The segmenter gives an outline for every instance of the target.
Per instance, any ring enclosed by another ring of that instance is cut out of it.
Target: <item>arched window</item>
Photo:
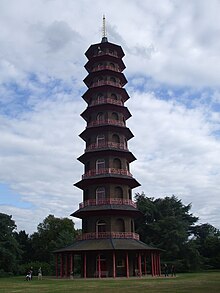
[[[115,77],[110,77],[110,81],[116,83],[116,81]]]
[[[120,139],[119,135],[115,134],[113,134],[112,137],[112,141],[115,143],[120,143]]]
[[[111,66],[114,70],[115,67],[115,64],[114,63],[110,63],[110,68]]]
[[[98,102],[102,102],[104,97],[102,93],[99,93],[97,96],[97,100]]]
[[[96,190],[96,198],[97,204],[100,200],[101,201],[105,199],[105,187],[101,186],[103,187],[98,187]]]
[[[96,119],[98,120],[96,121],[100,121],[98,122],[103,121],[104,121],[104,114],[101,112],[100,111],[97,115]]]
[[[97,174],[101,173],[101,171],[105,169],[105,160],[103,159],[98,159],[96,162],[96,173],[99,173]]]
[[[111,115],[113,120],[119,120],[119,117],[117,113],[115,112],[113,112],[112,115]]]
[[[106,232],[106,222],[103,220],[98,220],[96,224],[96,229],[97,233],[104,232]]]
[[[115,192],[115,198],[121,198],[122,200],[123,196],[123,191],[121,187],[120,186],[116,186],[118,187],[115,187],[114,194]]]
[[[116,229],[117,231],[115,232],[125,232],[125,224],[123,219],[117,219],[116,222]]]
[[[121,169],[121,160],[117,158],[116,157],[113,161],[113,168],[117,169]]]
[[[105,142],[105,138],[104,134],[101,134],[97,136],[96,141],[97,146],[102,147],[100,146],[104,146]]]
[[[116,94],[111,94],[111,98],[114,100],[117,100],[117,98]]]
[[[126,163],[127,171],[129,171],[129,163],[128,162]]]

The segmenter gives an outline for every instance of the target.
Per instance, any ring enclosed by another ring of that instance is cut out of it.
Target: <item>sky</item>
[[[80,116],[87,105],[81,97],[87,88],[82,80],[88,75],[84,67],[87,60],[84,54],[91,44],[100,43],[102,35],[102,17],[105,13],[108,41],[122,46],[125,54],[123,60],[126,66],[124,73],[128,81],[125,87],[130,97],[126,104],[133,116],[126,123],[135,136],[129,142],[129,149],[138,159],[130,165],[130,171],[141,186],[133,190],[133,195],[143,192],[150,197],[159,198],[175,195],[185,205],[192,204],[191,212],[199,218],[198,224],[208,223],[220,229],[220,53],[220,23],[219,19],[220,1],[216,0],[129,0],[97,0],[92,2],[88,0],[0,0],[0,208],[0,212],[11,215],[17,226],[17,231],[24,230],[30,234],[36,231],[38,226],[50,213],[56,217],[67,217],[77,209],[82,199],[82,191],[72,185],[80,180],[83,173],[83,164],[76,160],[84,151],[85,145],[79,134],[86,128],[86,123]],[[72,218],[77,229],[81,227],[80,219]]]

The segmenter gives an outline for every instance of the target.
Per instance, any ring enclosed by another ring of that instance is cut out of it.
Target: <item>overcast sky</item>
[[[83,152],[85,147],[84,142],[78,136],[84,129],[86,125],[80,114],[87,106],[81,97],[86,90],[83,80],[87,74],[84,65],[87,61],[84,53],[91,44],[100,43],[102,34],[102,14],[106,14],[108,41],[122,46],[125,53],[124,62],[126,66],[124,73],[128,81],[126,89],[131,98],[126,104],[133,116],[126,123],[135,136],[129,143],[129,148],[138,159],[129,166],[134,177],[141,183],[141,187],[133,190],[133,194],[143,191],[146,195],[154,198],[176,195],[185,204],[192,204],[191,212],[200,219],[198,223],[209,223],[220,229],[220,50],[220,1],[216,0],[119,0],[98,0],[94,1],[84,0],[0,0],[0,7],[0,212],[12,215],[17,225],[17,231],[24,230],[29,233],[36,231],[38,224],[50,214],[60,217],[67,217],[78,208],[78,204],[82,201],[82,191],[72,185],[81,179],[84,166],[76,160]],[[80,228],[80,220],[73,218],[77,228]]]

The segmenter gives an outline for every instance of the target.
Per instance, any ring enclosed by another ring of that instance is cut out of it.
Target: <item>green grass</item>
[[[78,292],[82,293],[87,292],[92,293],[103,292],[107,293],[111,292],[116,293],[139,293],[143,292],[156,293],[198,293],[220,293],[220,272],[206,272],[204,273],[181,274],[174,278],[163,278],[165,277],[157,278],[148,277],[138,278],[131,278],[127,279],[123,278],[119,279],[76,279],[72,280],[66,279],[55,279],[47,277],[40,281],[38,281],[36,277],[30,282],[25,281],[23,277],[0,278],[0,293],[23,293],[36,292],[45,293],[49,292],[58,293],[70,293]]]

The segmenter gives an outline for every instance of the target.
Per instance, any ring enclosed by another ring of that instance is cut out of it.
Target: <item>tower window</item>
[[[96,172],[99,173],[101,173],[99,172],[105,169],[105,160],[103,159],[98,159],[96,162]]]
[[[102,232],[106,232],[106,222],[102,220],[98,220],[100,221],[97,221],[96,226],[96,230],[98,233]]]
[[[96,140],[97,146],[104,146],[105,142],[105,138],[104,134],[99,134],[101,135],[98,135]]]
[[[101,200],[105,199],[105,187],[101,186],[103,187],[98,187],[96,190],[96,198],[97,202]]]
[[[118,232],[125,232],[125,224],[123,219],[117,219],[116,224],[117,233]]]
[[[97,121],[104,121],[104,114],[101,112],[97,114]]]
[[[112,141],[116,143],[120,143],[120,139],[118,135],[117,134],[113,134],[112,137]]]
[[[121,160],[117,158],[116,157],[113,161],[113,168],[117,169],[121,169]]]
[[[111,115],[113,120],[119,120],[119,117],[117,113],[115,112],[113,112],[112,115]]]
[[[116,186],[118,187],[115,187],[114,194],[115,192],[115,197],[118,198],[123,198],[123,191],[121,187],[120,186]]]

